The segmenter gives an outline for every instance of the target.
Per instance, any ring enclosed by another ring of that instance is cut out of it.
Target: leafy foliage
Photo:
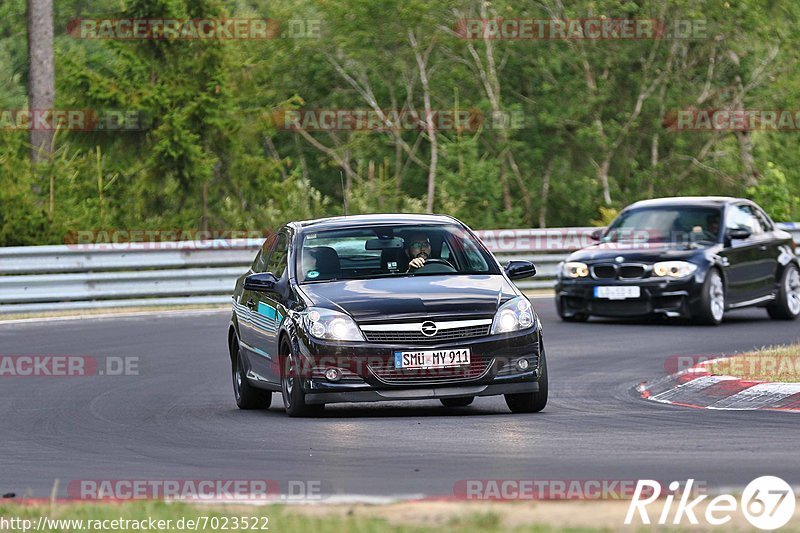
[[[351,2],[180,0],[67,0],[57,3],[55,16],[56,106],[61,109],[121,110],[138,117],[130,129],[57,132],[53,160],[32,169],[25,131],[0,130],[0,245],[60,243],[70,231],[85,229],[270,229],[287,220],[343,213],[345,196],[349,212],[425,211],[435,145],[436,157],[434,211],[451,214],[478,228],[602,224],[627,203],[648,197],[690,194],[750,195],[778,219],[800,218],[798,131],[687,131],[676,128],[677,112],[688,109],[796,109],[800,94],[797,31],[800,3],[706,0],[624,2],[600,0],[518,2],[471,0],[355,0]],[[489,40],[460,38],[456,31],[464,18],[595,18],[659,19],[668,31],[688,22],[705,33],[683,38],[624,40]],[[71,19],[78,18],[269,18],[280,22],[280,38],[265,40],[79,40],[67,34]],[[275,120],[281,110],[413,110],[422,115],[427,96],[434,110],[467,111],[480,120],[470,128],[439,128],[432,139],[423,128],[365,130],[295,131]],[[0,111],[26,107],[27,54],[24,0],[6,0],[0,4]]]

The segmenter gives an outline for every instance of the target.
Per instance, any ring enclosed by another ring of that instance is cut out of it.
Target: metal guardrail
[[[207,305],[228,303],[236,278],[247,269],[263,239],[215,240],[204,241],[158,242],[113,244],[69,245],[0,248],[0,314],[119,307]],[[514,259],[532,260],[537,266],[537,277],[517,283],[521,289],[544,289],[553,287],[557,266],[569,252],[590,244],[589,234],[596,228],[575,228],[484,230],[476,232],[501,263]],[[796,242],[800,243],[800,223],[785,223],[778,226],[792,233]]]

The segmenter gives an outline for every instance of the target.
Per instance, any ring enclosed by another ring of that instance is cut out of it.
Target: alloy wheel
[[[800,314],[800,270],[793,268],[785,280],[785,289],[787,306],[793,315]]]
[[[722,281],[718,274],[714,274],[711,280],[710,293],[710,309],[713,317],[716,321],[720,321],[724,313],[725,299],[724,289]]]

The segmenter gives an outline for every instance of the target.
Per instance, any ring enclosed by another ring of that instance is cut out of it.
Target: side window
[[[768,216],[764,212],[759,209],[753,209],[755,215],[758,220],[763,228],[764,232],[769,232],[774,230],[773,226]]]
[[[450,247],[446,240],[444,240],[442,244],[441,252],[440,255],[441,259],[449,261],[452,256],[452,251],[451,253]]]
[[[745,228],[750,230],[754,236],[763,233],[763,229],[760,223],[748,206],[742,205],[736,205],[729,208],[726,215],[726,229],[734,229]]]
[[[288,243],[288,238],[286,232],[281,232],[278,237],[276,245],[269,257],[267,261],[265,271],[273,273],[276,277],[281,278],[283,275],[287,267]]]
[[[252,271],[255,273],[259,273],[264,271],[266,254],[263,247],[257,254],[251,266]]]

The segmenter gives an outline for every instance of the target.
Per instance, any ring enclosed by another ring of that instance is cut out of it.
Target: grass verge
[[[720,359],[709,362],[704,365],[713,375],[727,375],[746,380],[774,382],[800,382],[800,342],[789,345],[773,346],[754,351]]]

